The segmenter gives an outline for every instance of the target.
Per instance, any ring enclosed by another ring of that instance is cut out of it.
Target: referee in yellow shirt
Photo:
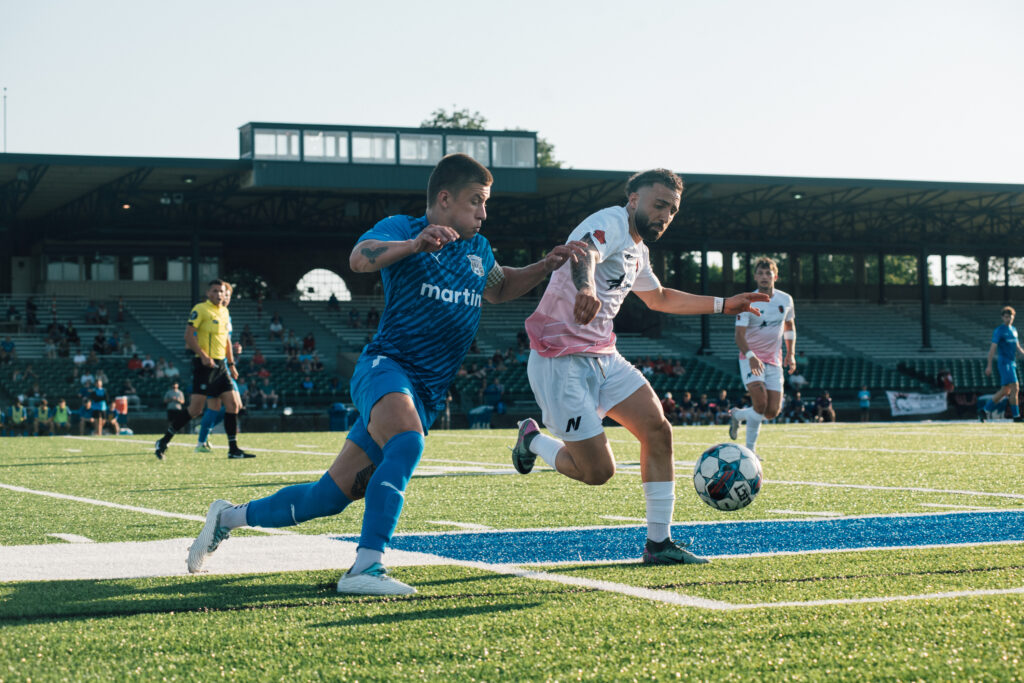
[[[238,377],[230,341],[231,326],[229,313],[223,304],[225,299],[225,283],[218,278],[209,282],[206,294],[207,300],[193,307],[185,330],[185,344],[195,355],[192,362],[193,381],[188,410],[180,412],[170,424],[166,433],[155,445],[155,454],[158,459],[163,460],[168,445],[173,436],[187,426],[191,419],[198,417],[204,410],[207,397],[221,399],[225,408],[224,427],[229,443],[228,457],[232,459],[249,458],[256,456],[245,452],[237,445],[237,416],[240,406],[236,399],[231,380]]]

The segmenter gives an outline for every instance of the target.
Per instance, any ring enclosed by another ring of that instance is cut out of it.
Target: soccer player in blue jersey
[[[997,366],[1001,386],[1000,390],[989,399],[983,407],[979,407],[978,414],[980,421],[984,422],[987,416],[1005,396],[1009,402],[1014,422],[1022,422],[1019,404],[1019,385],[1016,368],[1016,355],[1018,351],[1024,355],[1024,349],[1020,344],[1017,330],[1013,325],[1016,310],[1007,305],[1001,310],[1002,324],[994,330],[988,355],[985,374],[990,377],[993,373],[993,361],[998,352]]]
[[[350,382],[353,400],[360,413],[338,457],[319,481],[287,487],[268,497],[237,506],[219,499],[211,505],[202,531],[190,549],[187,566],[190,572],[199,571],[207,555],[215,550],[233,528],[241,526],[281,527],[339,513],[353,500],[365,497],[363,523],[355,562],[336,584],[339,593],[384,595],[415,593],[415,589],[389,576],[382,563],[384,550],[392,537],[403,506],[405,489],[423,451],[424,438],[438,413],[444,409],[448,389],[476,335],[483,299],[495,304],[517,298],[541,283],[548,274],[585,253],[582,244],[573,242],[553,248],[541,261],[520,269],[498,266],[487,240],[480,232],[493,179],[489,171],[469,156],[454,153],[441,159],[428,180],[426,215],[420,217],[394,216],[384,219],[360,237],[349,258],[355,272],[381,272],[387,302],[375,337],[364,349]]]

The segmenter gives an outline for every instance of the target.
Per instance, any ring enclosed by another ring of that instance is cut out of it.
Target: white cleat
[[[736,440],[738,435],[738,430],[740,422],[738,418],[735,415],[733,411],[730,411],[730,420],[728,433],[731,440]]]
[[[387,575],[387,571],[381,563],[375,563],[360,574],[353,575],[347,572],[337,581],[337,592],[344,594],[369,595],[407,595],[417,593],[416,589],[396,579]]]
[[[224,510],[233,506],[228,500],[216,500],[210,506],[203,529],[190,547],[187,562],[188,572],[193,573],[199,572],[208,554],[214,552],[222,541],[228,538],[230,534],[230,528],[220,525],[221,514]]]

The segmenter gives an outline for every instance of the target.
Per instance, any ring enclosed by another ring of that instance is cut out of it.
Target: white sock
[[[383,551],[378,551],[360,547],[357,550],[357,555],[354,563],[348,573],[354,575],[359,574],[369,568],[375,563],[382,562],[383,556]]]
[[[733,416],[737,418],[740,422],[744,422],[748,420],[750,414],[754,410],[750,407],[745,407],[747,408],[736,409],[732,411]]]
[[[756,452],[755,448],[761,424],[764,416],[756,412],[751,409],[751,416],[747,419],[746,434],[746,447],[752,451]]]
[[[228,508],[222,511],[220,515],[220,525],[232,529],[243,526],[247,524],[246,516],[248,503],[246,503]]]
[[[538,433],[530,442],[529,450],[537,455],[550,467],[557,469],[555,463],[558,452],[564,447],[564,443],[542,433]]]
[[[643,486],[646,503],[647,535],[649,540],[656,542],[661,542],[669,538],[675,499],[674,491],[675,481],[665,481],[661,482],[644,482]]]

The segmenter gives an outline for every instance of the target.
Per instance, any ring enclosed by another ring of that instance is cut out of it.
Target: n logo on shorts
[[[580,426],[582,416],[576,416],[575,418],[570,418],[567,423],[566,432],[578,430]]]

